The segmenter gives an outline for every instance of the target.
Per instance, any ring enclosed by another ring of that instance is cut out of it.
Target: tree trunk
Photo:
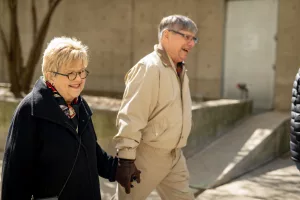
[[[33,76],[34,76],[35,69],[38,62],[42,53],[42,49],[45,38],[47,34],[51,19],[54,12],[56,8],[62,0],[48,0],[49,8],[42,22],[41,26],[37,32],[37,16],[36,9],[35,0],[31,0],[31,5],[33,28],[33,44],[30,50],[29,56],[26,65],[24,63],[22,50],[22,46],[20,38],[20,31],[18,25],[18,14],[17,12],[18,0],[6,0],[9,11],[10,20],[8,37],[6,37],[2,24],[0,24],[0,40],[2,41],[4,49],[8,64],[8,69],[11,86],[11,92],[17,97],[22,97],[22,92],[27,93],[29,92]]]
[[[10,46],[8,56],[8,69],[10,78],[11,86],[11,91],[15,96],[16,97],[22,97],[21,93],[22,89],[19,80],[20,76],[19,75],[22,68],[23,62],[21,45],[20,40],[19,30],[17,20],[18,17],[17,12],[17,0],[10,0],[9,2],[10,16]]]
[[[36,66],[40,58],[44,41],[47,34],[51,19],[52,16],[56,8],[61,1],[62,0],[53,0],[50,2],[50,6],[48,11],[46,15],[38,32],[37,37],[30,51],[29,57],[23,74],[20,80],[22,88],[22,89],[25,93],[29,93],[31,83],[33,78]]]
[[[14,63],[15,62],[13,62],[9,59],[8,65],[9,69],[8,67],[10,81],[11,85],[10,91],[13,93],[16,98],[21,98],[22,96],[21,91],[22,93],[21,85],[20,85],[18,76],[16,76],[16,67]]]

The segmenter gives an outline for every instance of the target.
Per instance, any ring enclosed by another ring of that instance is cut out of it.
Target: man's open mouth
[[[182,48],[182,50],[188,53],[190,51],[187,49]]]

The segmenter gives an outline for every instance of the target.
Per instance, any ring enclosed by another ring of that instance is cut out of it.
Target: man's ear
[[[166,30],[163,31],[162,36],[163,38],[168,39],[169,37],[169,35],[170,31],[166,29]]]

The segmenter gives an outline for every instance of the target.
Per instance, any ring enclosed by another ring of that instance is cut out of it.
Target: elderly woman
[[[91,117],[92,113],[87,103],[80,95],[85,85],[86,79],[89,73],[86,68],[88,63],[87,47],[75,39],[63,37],[52,39],[44,53],[42,67],[43,77],[36,82],[32,91],[21,101],[14,114],[9,131],[6,146],[3,164],[2,183],[2,200],[50,199],[69,200],[101,200],[98,175],[111,181],[115,181],[118,162],[118,159],[107,155],[97,143],[96,136]]]

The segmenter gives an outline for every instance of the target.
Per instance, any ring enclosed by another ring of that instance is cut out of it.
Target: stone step
[[[289,113],[269,112],[258,114],[259,115],[254,115],[243,121],[222,137],[215,141],[203,150],[187,160],[187,164],[190,172],[190,187],[197,189],[206,189],[215,187],[224,184],[241,175],[252,170],[273,159],[284,152],[288,151],[289,147]]]

